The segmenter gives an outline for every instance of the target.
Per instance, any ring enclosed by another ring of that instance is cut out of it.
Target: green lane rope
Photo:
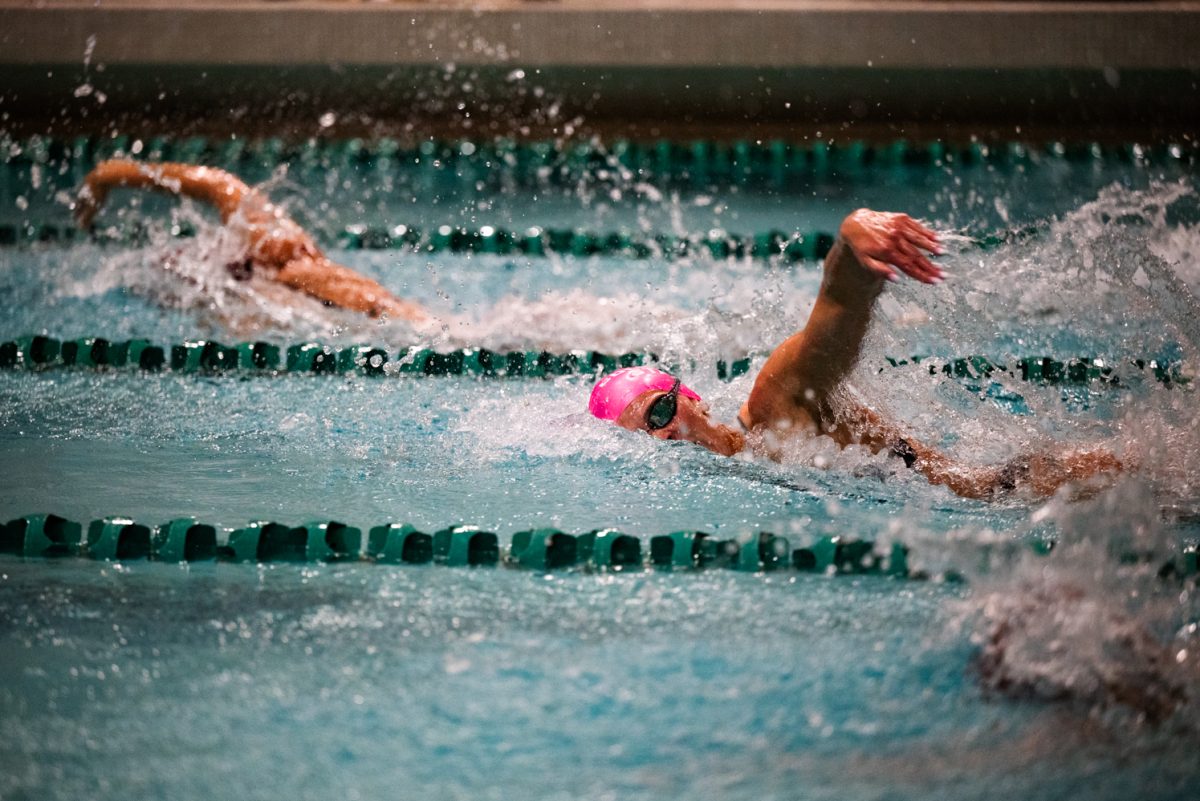
[[[496,534],[475,526],[456,524],[428,534],[406,524],[388,523],[369,528],[364,540],[363,530],[337,521],[315,521],[296,526],[258,520],[226,532],[188,516],[151,527],[119,515],[93,520],[86,526],[51,513],[21,516],[0,526],[0,553],[28,557],[79,556],[103,560],[155,559],[161,561],[297,562],[366,561],[389,564],[430,564],[450,566],[507,566],[547,570],[576,567],[637,570],[652,566],[667,569],[722,567],[753,572],[789,568],[805,571],[910,576],[907,548],[897,543],[884,550],[869,541],[826,537],[794,549],[787,538],[764,532],[740,539],[720,539],[703,531],[678,531],[650,538],[648,549],[639,538],[609,527],[577,535],[546,527],[514,532],[505,548]]]
[[[718,260],[750,258],[775,264],[808,264],[813,267],[829,253],[837,237],[830,231],[788,232],[776,228],[749,236],[715,229],[706,233],[676,234],[640,234],[621,231],[598,233],[586,229],[530,227],[521,232],[488,225],[472,228],[446,224],[427,231],[403,224],[391,227],[352,224],[327,237],[344,250],[406,250],[416,253],[463,253],[505,256],[546,257],[554,255],[584,258],[591,256],[678,260],[699,256]],[[27,222],[21,225],[0,224],[0,246],[21,246],[37,244],[70,244],[90,240],[103,245],[122,244],[142,247],[151,241],[151,226],[137,221],[89,232],[67,224]],[[971,246],[984,252],[1036,236],[1043,228],[1030,224],[1021,228],[990,233],[970,239]],[[172,224],[170,236],[182,238],[195,236],[195,228],[187,222]]]
[[[874,541],[825,536],[794,548],[788,538],[765,532],[723,540],[704,531],[686,530],[650,537],[648,549],[640,539],[610,527],[572,535],[554,528],[534,528],[513,533],[506,548],[495,533],[459,523],[428,534],[408,524],[386,523],[369,528],[365,540],[362,529],[336,521],[312,521],[296,527],[271,521],[255,521],[227,532],[191,517],[182,517],[151,527],[117,515],[94,520],[86,526],[51,513],[21,516],[0,526],[0,553],[26,558],[79,557],[111,561],[152,560],[177,563],[209,561],[247,563],[365,562],[386,564],[495,567],[499,565],[536,570],[581,569],[633,571],[649,569],[676,570],[723,568],[749,572],[786,570],[833,575],[875,575],[915,579],[929,578],[924,572],[913,567],[909,548],[898,541],[885,546]],[[1163,578],[1198,575],[1197,546],[1191,543],[1159,568]],[[1027,543],[1037,553],[1045,555],[1054,549],[1054,540],[1040,539]],[[961,579],[953,570],[942,575],[945,580]]]
[[[1048,357],[1026,357],[1017,359],[1008,366],[977,355],[942,362],[920,357],[913,357],[907,360],[885,357],[889,367],[900,367],[911,363],[924,365],[931,376],[942,375],[973,381],[987,380],[1002,375],[1027,382],[1057,385],[1065,384],[1080,385],[1093,384],[1119,386],[1121,382],[1114,362],[1096,357],[1081,357],[1063,361]],[[1189,384],[1192,377],[1183,373],[1183,364],[1175,360],[1152,358],[1130,358],[1123,365],[1143,371],[1149,368],[1155,380],[1167,386]]]
[[[1158,144],[1075,142],[913,142],[903,138],[885,142],[818,140],[695,140],[686,142],[615,140],[606,145],[597,142],[517,141],[506,138],[403,143],[393,138],[287,141],[277,138],[132,136],[122,134],[65,140],[37,135],[22,140],[0,137],[0,156],[10,166],[42,165],[80,174],[102,159],[118,157],[208,164],[237,172],[252,169],[268,170],[287,162],[302,171],[335,167],[387,170],[418,169],[465,181],[484,177],[537,183],[577,181],[584,176],[602,178],[605,171],[621,169],[636,175],[696,184],[765,182],[776,187],[795,177],[857,170],[954,165],[971,166],[1023,166],[1064,161],[1140,164],[1197,163],[1197,143]]]
[[[682,180],[705,186],[718,182],[779,186],[802,176],[890,167],[958,165],[1027,166],[1062,161],[1195,165],[1200,158],[1200,142],[1155,145],[1045,142],[1040,144],[1013,142],[991,145],[975,141],[960,145],[936,141],[916,144],[903,139],[885,143],[769,140],[642,142],[619,139],[606,147],[597,143],[517,142],[502,138],[477,142],[425,140],[407,147],[394,139],[309,140],[292,144],[276,138],[131,137],[127,135],[80,137],[70,141],[35,135],[19,141],[0,134],[0,195],[15,181],[33,182],[34,167],[45,185],[60,180],[75,186],[98,160],[117,157],[216,165],[236,173],[269,171],[286,162],[302,172],[346,167],[361,171],[427,170],[444,180],[514,180],[531,184],[555,180],[571,185],[618,170],[668,181]],[[748,257],[797,262],[822,259],[835,239],[830,232],[765,231],[750,235],[718,231],[682,236],[533,226],[521,232],[488,226],[473,228],[445,224],[424,232],[414,228],[352,225],[339,232],[320,232],[343,248],[405,248],[425,252],[470,252],[540,256],[551,254],[676,258],[706,253],[716,258]],[[83,235],[67,224],[28,222],[0,225],[0,245],[75,241]],[[121,241],[144,241],[147,229],[135,225],[100,234]],[[1007,241],[1007,236],[988,236],[976,243],[985,248]],[[188,235],[188,226],[179,224],[171,233]]]
[[[574,350],[559,354],[542,351],[497,352],[482,348],[466,348],[443,352],[416,346],[390,353],[385,348],[363,345],[335,348],[315,341],[282,346],[266,342],[245,342],[230,346],[211,340],[195,339],[163,348],[144,339],[112,341],[98,336],[61,341],[47,335],[31,335],[0,343],[0,368],[42,370],[57,368],[127,368],[155,371],[168,369],[179,373],[300,374],[508,377],[545,378],[569,375],[598,375],[623,367],[659,363],[659,357],[652,353],[608,354],[596,351]],[[942,375],[966,382],[991,380],[1002,375],[1015,380],[1052,385],[1122,386],[1115,363],[1090,356],[1061,361],[1050,357],[1024,357],[1005,365],[981,355],[943,361],[920,357],[886,360],[891,369],[918,364],[932,376]],[[1191,380],[1177,360],[1132,358],[1122,365],[1142,371],[1149,369],[1155,380],[1167,386],[1188,384]],[[717,378],[728,381],[750,372],[752,357],[716,361]]]
[[[419,253],[468,253],[545,257],[552,254],[577,257],[604,256],[638,259],[682,259],[703,254],[715,259],[748,258],[788,263],[813,262],[825,258],[836,239],[830,231],[790,232],[775,229],[748,236],[716,230],[707,233],[683,235],[630,233],[622,231],[599,233],[583,229],[532,226],[520,232],[487,225],[471,228],[446,224],[427,231],[403,224],[391,227],[352,225],[330,236],[339,248],[347,250],[403,249]],[[88,234],[68,224],[32,223],[22,225],[0,224],[0,246],[52,243],[70,244],[91,239],[100,243],[143,245],[149,241],[149,226],[135,224]],[[171,235],[185,238],[196,233],[190,225],[173,225]]]
[[[273,168],[284,161],[296,162],[303,168],[354,165],[360,168],[398,167],[408,163],[466,176],[456,163],[473,164],[493,174],[498,170],[542,169],[553,162],[599,172],[615,164],[642,171],[703,175],[738,175],[758,181],[798,170],[822,169],[830,165],[917,164],[959,161],[968,164],[1001,161],[1024,164],[1041,159],[1114,159],[1140,164],[1153,157],[1159,161],[1195,162],[1197,149],[1172,144],[1160,147],[1045,144],[1042,148],[1018,143],[993,148],[976,142],[955,150],[938,142],[916,145],[900,140],[880,146],[855,141],[839,145],[828,143],[746,142],[640,143],[618,140],[609,150],[589,143],[561,146],[547,142],[519,144],[502,140],[484,145],[427,141],[405,151],[393,140],[310,141],[291,147],[276,139],[183,139],[79,138],[71,143],[35,136],[21,142],[0,140],[0,151],[9,170],[22,175],[36,165],[44,169],[43,181],[63,174],[76,184],[96,160],[116,156],[217,164],[235,172],[251,167]],[[552,254],[679,258],[704,253],[716,258],[747,257],[789,262],[823,259],[835,239],[828,231],[793,232],[770,230],[747,235],[717,231],[682,236],[533,226],[519,232],[486,225],[474,228],[446,224],[424,231],[408,226],[356,226],[320,233],[345,249],[405,248],[421,252],[470,252],[540,256]],[[64,223],[28,222],[0,225],[0,245],[77,241],[87,235]],[[101,241],[145,242],[149,229],[136,223],[99,232]],[[1010,240],[1009,235],[988,235],[976,243],[985,249]],[[187,224],[178,224],[171,233],[184,236],[194,233]]]
[[[211,340],[190,340],[163,348],[144,339],[113,341],[97,337],[86,337],[63,342],[49,336],[35,335],[0,343],[0,368],[48,369],[66,367],[97,368],[130,368],[154,371],[167,369],[185,373],[216,373],[225,372],[254,373],[402,375],[508,377],[549,377],[574,374],[587,375],[658,361],[654,354],[630,353],[615,355],[579,350],[558,354],[541,351],[497,352],[482,348],[467,348],[444,352],[416,346],[390,353],[383,348],[360,345],[338,348],[311,341],[282,347],[268,342],[245,342],[230,347]]]
[[[31,515],[11,520],[0,529],[0,552],[29,557],[74,555],[106,560],[157,559],[162,561],[307,562],[367,560],[380,563],[495,566],[499,563],[542,570],[583,566],[613,569],[642,569],[648,566],[679,569],[719,566],[752,571],[793,568],[814,572],[873,573],[908,576],[907,549],[896,544],[884,555],[871,542],[823,538],[804,548],[791,549],[787,539],[765,532],[744,540],[720,540],[702,531],[680,531],[651,538],[648,551],[639,539],[612,529],[599,529],[577,536],[547,527],[515,532],[503,554],[497,535],[474,526],[454,525],[429,534],[404,524],[385,524],[369,529],[364,549],[362,530],[336,521],[317,521],[294,527],[262,520],[231,531],[220,543],[216,527],[182,517],[152,528],[120,516],[91,521],[84,534],[82,525],[55,515]]]

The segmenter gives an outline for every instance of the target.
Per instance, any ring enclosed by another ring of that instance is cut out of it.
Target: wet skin
[[[1082,483],[1102,475],[1119,473],[1124,467],[1121,461],[1104,449],[1091,449],[1062,454],[1036,453],[1018,457],[1003,465],[978,467],[961,465],[934,449],[917,443],[914,449],[919,455],[919,461],[914,467],[933,484],[945,486],[960,496],[984,500],[994,500],[1017,490],[1041,498],[1049,497],[1065,484],[1080,481],[1079,494],[1089,494]],[[646,415],[653,402],[667,393],[661,390],[650,390],[637,396],[615,421],[620,427],[633,431],[643,431],[658,439],[688,441],[724,456],[731,456],[746,450],[748,443],[742,431],[711,419],[708,404],[680,395],[675,418],[665,428],[650,430]],[[810,422],[790,435],[816,436],[819,432]],[[859,444],[872,445],[873,439],[869,434],[859,438]],[[1021,468],[1019,479],[1012,479],[1014,465]],[[836,435],[834,441],[844,444]]]
[[[900,274],[930,286],[946,280],[944,270],[925,255],[942,253],[936,233],[907,215],[860,209],[849,215],[840,227],[839,236],[826,259],[821,287],[806,324],[776,347],[763,366],[739,415],[746,428],[769,443],[799,436],[826,434],[841,446],[860,444],[876,453],[894,451],[900,444],[911,457],[909,465],[932,483],[945,486],[963,497],[992,500],[1016,491],[1044,497],[1054,494],[1061,486],[1119,472],[1123,466],[1118,458],[1103,448],[1063,454],[1027,453],[1002,466],[966,466],[912,436],[900,425],[838,391],[860,356],[862,344],[872,320],[875,303],[887,282],[900,280]],[[659,439],[685,439],[728,457],[745,449],[747,440],[742,432],[709,419],[707,405],[680,395],[677,417],[664,428],[651,431],[646,419],[647,409],[664,391],[648,391],[636,397],[615,422],[625,429],[646,431]]]
[[[650,430],[646,417],[650,406],[660,397],[668,393],[662,390],[649,390],[638,395],[625,409],[615,422],[624,429],[645,431],[655,438],[666,440],[684,440],[698,444],[722,455],[730,456],[743,450],[745,446],[745,437],[740,431],[711,419],[707,404],[682,395],[678,396],[677,414],[668,425],[660,429]]]
[[[244,260],[235,263],[237,275],[256,270],[272,280],[332,305],[377,317],[386,316],[418,323],[428,323],[433,319],[419,304],[397,297],[375,281],[327,258],[312,238],[280,208],[232,174],[219,169],[180,163],[147,163],[117,159],[101,162],[86,176],[73,208],[78,222],[84,228],[90,227],[109,193],[116,188],[147,189],[191,198],[214,206],[225,224],[245,239]]]

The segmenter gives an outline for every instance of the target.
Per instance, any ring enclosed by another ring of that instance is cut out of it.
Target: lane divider
[[[649,234],[621,231],[599,233],[583,229],[532,226],[520,232],[488,225],[472,228],[446,224],[425,231],[405,224],[390,227],[351,225],[338,232],[326,232],[326,237],[343,250],[406,250],[418,253],[464,253],[541,258],[553,255],[582,258],[593,256],[678,260],[698,256],[719,259],[751,259],[792,264],[818,261],[826,257],[836,238],[830,231],[790,232],[775,229],[747,236],[718,230],[689,235]],[[68,224],[34,223],[22,225],[0,224],[0,246],[52,243],[70,244],[90,239],[105,244],[143,245],[149,241],[150,226],[134,223],[88,233]],[[173,237],[194,236],[194,227],[180,223],[169,229]]]
[[[0,368],[40,370],[64,368],[167,370],[184,373],[219,373],[260,374],[446,376],[549,378],[570,375],[601,375],[622,367],[661,363],[656,353],[608,354],[596,351],[574,350],[562,353],[543,351],[498,352],[483,348],[466,348],[443,352],[417,346],[390,352],[382,347],[359,345],[337,348],[313,341],[284,346],[266,342],[245,342],[230,346],[212,340],[194,339],[164,347],[143,339],[113,341],[100,337],[86,337],[63,341],[44,335],[31,335],[0,343]],[[1178,359],[1136,358],[1118,362],[1088,356],[1062,360],[1046,356],[1023,357],[1004,364],[979,355],[945,360],[924,357],[888,358],[878,371],[915,364],[932,376],[944,376],[968,383],[1008,378],[1036,384],[1122,387],[1122,371],[1150,372],[1154,380],[1167,386],[1190,384],[1191,379]],[[753,357],[716,361],[715,370],[718,379],[729,380],[750,372]]]
[[[901,138],[889,141],[748,139],[675,141],[614,139],[608,145],[599,142],[517,141],[508,138],[402,141],[391,138],[287,141],[280,138],[132,136],[123,134],[112,136],[82,136],[69,140],[37,135],[22,139],[0,138],[0,158],[10,167],[44,166],[76,178],[98,161],[113,157],[206,164],[236,172],[269,171],[286,162],[302,173],[333,168],[424,173],[448,181],[507,180],[530,184],[571,183],[588,178],[604,180],[617,173],[702,186],[750,183],[779,187],[801,177],[865,170],[924,169],[954,165],[968,167],[1024,167],[1062,162],[1142,164],[1197,163],[1197,144],[1185,142],[1155,144],[1045,141],[1041,142],[913,141]]]
[[[258,181],[285,163],[304,178],[318,171],[346,170],[369,178],[373,171],[392,180],[408,171],[437,182],[545,184],[578,185],[582,182],[622,182],[649,179],[708,187],[720,184],[807,188],[811,176],[897,168],[938,168],[950,165],[1028,168],[1065,162],[1116,163],[1137,165],[1196,164],[1200,159],[1200,141],[1156,144],[1080,142],[912,142],[902,138],[886,142],[810,140],[694,140],[689,142],[614,140],[608,146],[596,141],[565,143],[549,141],[519,142],[507,139],[402,142],[392,138],[286,141],[278,138],[130,136],[122,135],[65,139],[36,135],[22,139],[0,136],[0,196],[27,194],[31,189],[72,191],[96,162],[115,157],[157,161],[179,161],[220,167]],[[540,256],[549,254],[679,258],[706,253],[715,258],[750,257],[795,263],[823,258],[834,238],[830,232],[766,231],[748,235],[713,231],[685,236],[533,226],[518,232],[492,226],[473,228],[445,224],[423,232],[407,226],[349,226],[339,231],[314,231],[330,242],[349,249],[405,248],[423,252],[472,252]],[[27,221],[0,225],[0,245],[78,241],[83,235],[67,223]],[[147,228],[127,224],[101,233],[101,238],[133,243],[147,239]],[[989,235],[978,243],[986,247],[1009,237]],[[178,224],[171,232],[187,236],[189,226]]]
[[[940,361],[924,357],[912,357],[908,359],[885,358],[888,365],[894,368],[909,364],[924,365],[931,376],[943,375],[958,379],[978,381],[988,380],[1001,375],[1027,382],[1056,385],[1066,384],[1075,385],[1097,384],[1116,387],[1121,385],[1121,377],[1117,370],[1119,366],[1136,368],[1139,372],[1149,369],[1155,381],[1168,386],[1189,384],[1193,378],[1184,372],[1184,366],[1179,360],[1137,357],[1118,362],[1095,357],[1078,357],[1063,361],[1049,357],[1022,357],[1006,365],[979,355]]]
[[[312,521],[296,527],[271,521],[255,521],[227,532],[186,516],[152,527],[118,515],[97,519],[85,526],[52,513],[17,517],[0,527],[0,553],[26,557],[79,557],[117,561],[148,559],[169,562],[217,561],[250,563],[364,561],[391,564],[495,567],[499,565],[543,571],[568,568],[623,570],[663,569],[684,570],[719,567],[752,572],[788,569],[819,573],[874,574],[902,577],[920,577],[909,570],[908,549],[897,542],[884,549],[868,541],[826,537],[794,549],[788,539],[764,531],[739,539],[721,539],[703,531],[678,531],[650,538],[648,549],[640,539],[609,527],[575,535],[552,528],[536,528],[515,532],[503,547],[497,534],[471,525],[453,525],[428,534],[408,524],[390,523],[374,526],[367,531],[336,521]]]
[[[390,353],[384,348],[363,345],[335,348],[315,341],[282,346],[266,342],[246,342],[231,346],[210,340],[190,340],[165,347],[144,340],[112,341],[98,337],[85,337],[64,342],[46,335],[32,335],[0,343],[0,368],[21,368],[39,370],[68,367],[89,368],[138,368],[148,371],[169,370],[186,373],[218,373],[232,371],[255,373],[401,375],[505,377],[550,377],[564,375],[590,375],[658,361],[655,353],[610,354],[580,350],[559,354],[542,351],[497,352],[482,348],[467,348],[443,352],[416,346]],[[731,370],[749,371],[749,358],[732,364]]]
[[[151,527],[117,515],[91,521],[87,526],[54,514],[34,514],[15,518],[0,526],[0,554],[29,558],[80,557],[106,561],[219,562],[254,564],[356,562],[393,565],[423,565],[488,568],[500,566],[544,572],[563,569],[615,571],[667,570],[684,571],[721,568],[753,573],[786,570],[831,575],[873,575],[922,580],[931,577],[913,563],[909,547],[899,542],[883,544],[868,540],[824,536],[796,548],[787,538],[766,531],[724,540],[704,531],[682,530],[649,538],[648,548],[642,540],[613,528],[596,529],[582,534],[570,534],[554,528],[535,528],[515,532],[504,546],[497,534],[471,525],[454,525],[429,533],[401,523],[378,524],[367,531],[336,521],[313,521],[295,527],[271,521],[254,521],[228,532],[186,516]],[[1157,572],[1161,578],[1196,577],[1200,571],[1197,544],[1182,545],[1177,554],[1161,564]],[[1054,550],[1054,539],[1034,539],[1024,545],[1042,556]],[[937,576],[943,580],[962,580],[960,574],[951,569]],[[1145,562],[1145,554],[1129,558]]]

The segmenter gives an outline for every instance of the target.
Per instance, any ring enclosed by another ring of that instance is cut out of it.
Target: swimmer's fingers
[[[925,283],[935,283],[944,277],[940,267],[929,260],[920,250],[939,253],[940,247],[935,233],[905,214],[860,209],[848,216],[840,231],[843,238],[863,266],[875,275],[896,282],[899,271]]]
[[[908,239],[917,246],[936,255],[940,255],[942,252],[938,238],[935,232],[915,221],[909,218],[903,226]]]
[[[885,276],[890,280],[897,280],[896,269],[913,278],[926,283],[935,283],[942,278],[940,270],[934,265],[911,243],[901,233],[893,236],[888,246],[875,254],[874,258],[886,264],[891,275]]]
[[[902,242],[897,246],[901,257],[894,262],[907,274],[916,279],[928,283],[937,283],[944,279],[945,275],[939,265],[932,262],[910,242]]]
[[[900,245],[900,249],[907,259],[903,267],[909,267],[904,271],[913,277],[928,283],[937,283],[946,278],[941,266],[929,260],[918,248],[937,255],[942,252],[936,233],[911,218],[905,216],[899,221],[905,240]]]
[[[893,266],[915,280],[930,284],[935,284],[944,280],[943,274],[925,258],[921,257],[916,259],[906,257],[894,260]]]
[[[898,281],[899,277],[892,265],[878,259],[867,256],[861,256],[859,260],[862,265],[875,274],[884,279],[891,281]]]

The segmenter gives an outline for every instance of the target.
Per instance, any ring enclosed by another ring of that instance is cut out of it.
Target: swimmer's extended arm
[[[286,263],[276,275],[276,280],[312,296],[342,308],[363,312],[375,317],[386,315],[395,319],[403,319],[413,322],[426,322],[431,319],[428,313],[418,304],[395,297],[378,283],[348,268],[330,261],[322,256],[312,258],[299,258]]]
[[[838,238],[826,259],[822,284],[806,326],[779,345],[768,358],[756,381],[741,416],[752,427],[781,428],[816,425],[827,429],[834,421],[830,396],[857,361],[872,315],[874,304],[887,279],[896,280],[898,270],[925,283],[938,283],[944,275],[921,251],[940,252],[935,233],[905,215],[859,209],[844,220]]]
[[[220,169],[177,163],[148,163],[117,159],[101,162],[86,176],[75,205],[75,214],[80,226],[89,227],[111,189],[122,187],[149,189],[190,197],[213,205],[221,215],[222,221],[227,222],[249,196],[258,194],[235,176]]]
[[[127,160],[110,160],[99,163],[87,176],[78,196],[75,212],[80,225],[89,227],[111,189],[120,187],[153,189],[196,199],[213,205],[226,223],[236,216],[247,238],[248,256],[255,265],[277,270],[272,278],[327,303],[376,316],[385,315],[414,322],[425,322],[431,318],[419,304],[397,298],[376,282],[328,259],[305,231],[262,195],[235,176],[220,169],[177,163],[144,163]]]

